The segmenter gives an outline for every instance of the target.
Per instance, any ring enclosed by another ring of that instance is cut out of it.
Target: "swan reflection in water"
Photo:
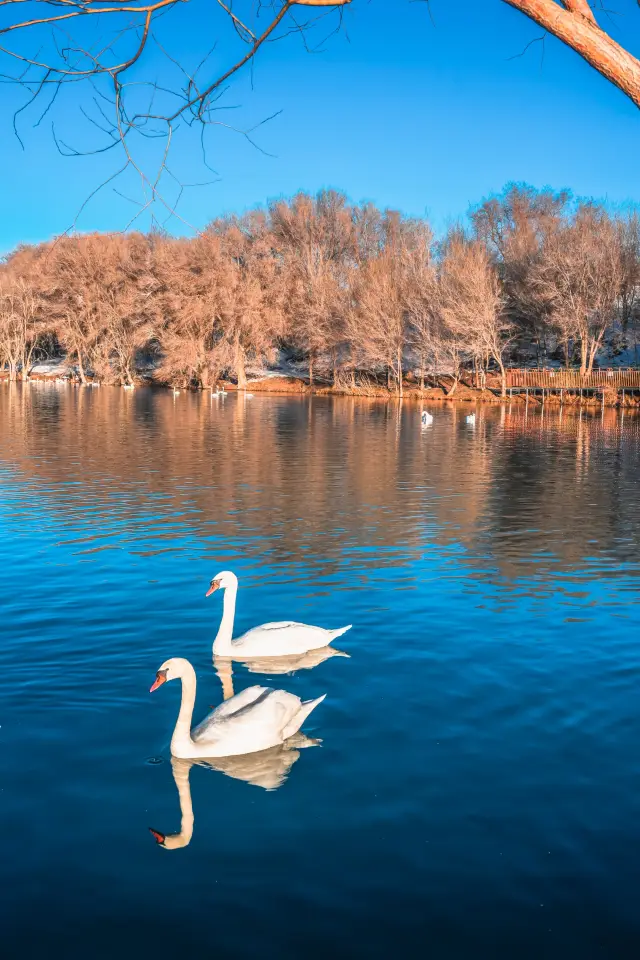
[[[327,646],[288,656],[253,658],[245,660],[241,657],[236,656],[232,658],[214,656],[213,661],[214,668],[222,684],[223,698],[227,700],[234,695],[232,678],[234,662],[241,663],[248,672],[263,674],[267,676],[290,675],[300,669],[312,669],[331,657],[339,657],[350,658],[349,654],[329,646]]]
[[[229,757],[195,760],[182,760],[172,756],[171,761],[173,774],[178,793],[181,816],[181,827],[178,833],[168,834],[149,828],[158,845],[169,850],[188,846],[192,838],[194,822],[190,783],[190,770],[195,765],[202,766],[269,791],[277,790],[286,780],[291,768],[299,758],[301,749],[319,745],[322,741],[297,732],[284,743],[263,751]]]

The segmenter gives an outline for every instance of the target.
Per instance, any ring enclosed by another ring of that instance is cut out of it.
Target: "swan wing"
[[[298,697],[286,691],[254,686],[248,689],[257,693],[244,698],[244,702],[235,709],[227,710],[220,713],[220,707],[213,711],[192,733],[192,738],[197,744],[217,740],[233,746],[233,752],[243,752],[242,748],[246,747],[247,752],[276,744],[284,740],[283,732],[299,712],[302,704]],[[243,694],[226,701],[222,706],[226,707]]]
[[[215,728],[227,723],[233,716],[238,717],[255,705],[260,699],[270,692],[269,688],[258,685],[254,685],[244,690],[220,704],[199,723],[192,731],[192,738],[195,742],[211,739],[215,732]]]
[[[234,655],[266,656],[270,655],[274,656],[301,653],[317,648],[327,646],[335,636],[336,632],[319,627],[291,621],[266,623],[251,629],[232,643]]]

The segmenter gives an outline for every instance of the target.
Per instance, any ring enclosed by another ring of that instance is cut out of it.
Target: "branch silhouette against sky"
[[[128,227],[149,209],[160,223],[179,216],[179,201],[188,185],[174,171],[170,163],[172,143],[177,132],[187,127],[197,130],[206,184],[219,177],[207,156],[207,130],[213,127],[227,128],[260,150],[259,127],[275,117],[279,104],[273,103],[274,112],[248,127],[232,120],[237,106],[227,95],[238,73],[254,70],[255,57],[263,47],[293,37],[311,54],[322,51],[333,34],[347,30],[346,10],[359,8],[361,18],[368,16],[364,0],[231,0],[216,0],[201,9],[197,0],[156,0],[153,4],[131,0],[0,0],[0,79],[24,90],[24,100],[13,115],[13,131],[22,143],[21,125],[28,116],[36,127],[49,122],[54,143],[61,154],[72,157],[109,153],[118,154],[113,171],[96,189],[115,184],[124,173],[135,174],[140,192],[131,199],[132,214]],[[612,35],[625,30],[616,26],[612,11],[583,0],[502,0],[567,45],[640,107],[640,61]],[[56,105],[63,100],[62,121],[75,109],[86,123],[77,140],[60,131]],[[197,31],[190,30],[187,51],[183,37],[171,44],[173,23],[193,15]],[[402,18],[404,0],[389,5],[389,19]]]

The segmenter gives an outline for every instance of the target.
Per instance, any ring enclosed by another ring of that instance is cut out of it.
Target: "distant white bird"
[[[180,395],[180,390],[175,388],[173,390],[173,395],[176,396]]]
[[[253,394],[249,393],[244,393],[245,399],[251,399],[255,396]]]
[[[474,425],[476,421],[476,414],[474,413],[466,416],[466,422],[471,425]]]
[[[122,386],[124,390],[134,390],[135,386],[134,384],[126,384]]]
[[[421,422],[422,426],[430,425],[433,421],[433,417],[428,411],[423,411],[421,415]]]

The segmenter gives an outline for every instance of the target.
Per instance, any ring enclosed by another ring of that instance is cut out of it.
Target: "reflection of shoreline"
[[[249,551],[258,578],[258,565],[301,566],[323,592],[329,580],[343,583],[345,563],[355,575],[374,576],[378,570],[420,562],[426,553],[463,547],[462,563],[479,552],[507,576],[517,575],[512,566],[515,544],[502,539],[508,535],[520,539],[519,571],[538,550],[551,550],[560,564],[572,569],[587,556],[625,539],[640,544],[640,534],[624,504],[633,502],[639,463],[640,418],[634,411],[557,409],[517,403],[479,407],[473,428],[466,424],[467,404],[431,406],[433,421],[426,432],[420,429],[420,406],[350,398],[274,397],[247,404],[232,396],[222,405],[201,394],[174,396],[151,390],[24,388],[16,384],[0,391],[0,470],[6,495],[30,520],[49,512],[60,526],[62,544],[70,522],[76,540],[80,523],[90,526],[78,553],[116,544],[143,558],[167,550],[213,550],[213,541]]]

